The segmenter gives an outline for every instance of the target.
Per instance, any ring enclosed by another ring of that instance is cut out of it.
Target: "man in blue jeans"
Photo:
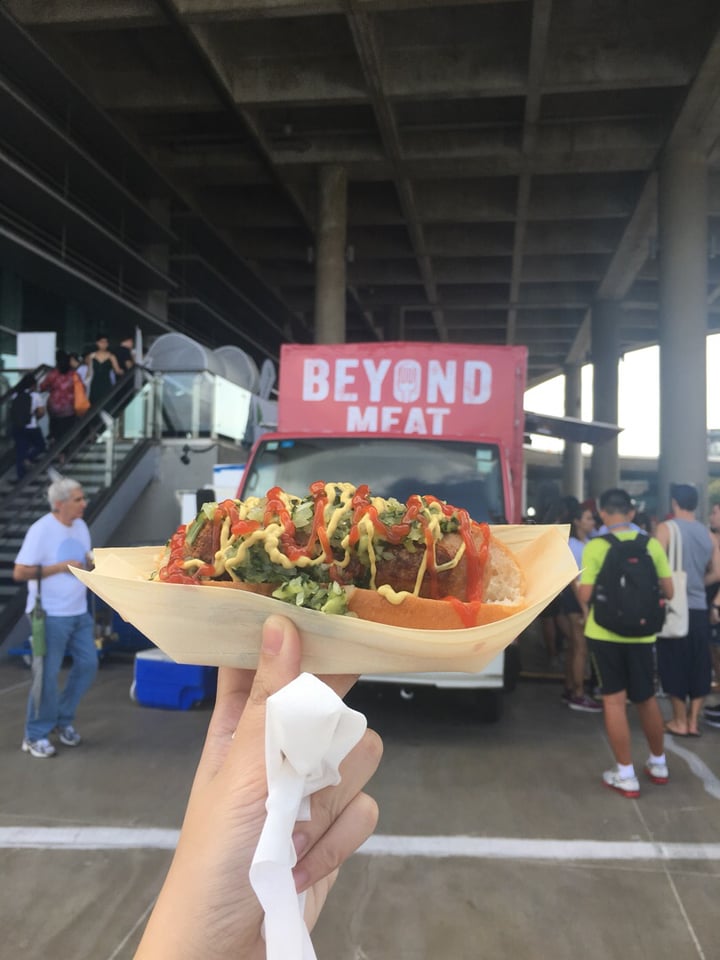
[[[74,726],[76,708],[95,678],[98,663],[94,637],[94,621],[87,609],[87,589],[70,571],[71,567],[88,567],[91,563],[91,543],[89,530],[83,518],[86,502],[81,485],[75,480],[64,478],[51,483],[47,495],[51,510],[28,529],[15,561],[13,580],[28,583],[27,614],[34,608],[40,578],[41,602],[46,614],[46,652],[39,704],[30,694],[22,750],[37,758],[50,758],[57,752],[50,740],[50,734],[57,731],[61,743],[69,747],[79,746],[81,738]],[[58,689],[60,671],[66,654],[73,659],[63,691]]]

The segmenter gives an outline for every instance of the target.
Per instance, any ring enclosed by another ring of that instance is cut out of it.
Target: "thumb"
[[[248,701],[235,734],[235,747],[240,749],[251,740],[256,740],[259,731],[264,729],[266,700],[273,694],[291,682],[300,674],[301,650],[300,636],[293,622],[284,616],[272,615],[264,623],[262,633],[262,641],[258,664],[253,684],[249,694]]]

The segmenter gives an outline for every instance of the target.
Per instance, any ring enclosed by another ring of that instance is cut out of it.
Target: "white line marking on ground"
[[[707,960],[693,925],[684,904],[677,884],[673,876],[669,866],[668,861],[664,861],[660,864],[659,868],[664,874],[683,920],[685,924],[689,936],[693,943],[698,960]],[[637,813],[644,826],[647,836],[654,841],[654,835],[639,805],[637,807]]]
[[[130,939],[136,932],[146,921],[154,905],[154,899],[148,906],[125,936],[116,947],[106,960],[115,960],[119,956]]]
[[[1,827],[0,832],[0,848],[56,849],[73,850],[106,849],[162,849],[175,850],[179,836],[179,831],[170,829],[152,828],[80,827]]]
[[[635,841],[603,841],[460,836],[412,836],[378,835],[370,838],[359,850],[360,854],[374,856],[579,861],[717,861],[720,857],[720,843],[670,843]],[[175,849],[180,831],[156,828],[78,827],[0,827],[0,848],[15,848],[55,850],[126,849]]]
[[[704,790],[715,799],[720,799],[720,780],[694,752],[684,747],[679,746],[671,735],[666,734],[664,740],[665,749],[684,760],[693,774],[701,780]]]
[[[636,841],[626,842],[579,840],[504,838],[457,836],[451,837],[378,835],[370,838],[357,852],[372,855],[430,857],[434,858],[462,857],[493,859],[544,860],[577,861],[582,860],[656,861],[679,860],[713,860],[720,855],[720,844],[664,843]]]
[[[4,688],[0,688],[0,695],[6,694],[22,688],[28,687],[30,683],[29,677],[27,680],[24,680],[10,686]]]

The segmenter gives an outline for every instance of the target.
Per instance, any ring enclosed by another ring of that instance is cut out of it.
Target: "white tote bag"
[[[667,522],[670,536],[668,551],[669,562],[672,571],[673,591],[673,599],[666,602],[666,617],[664,626],[659,635],[662,638],[678,638],[687,637],[689,630],[689,618],[687,592],[687,576],[682,567],[682,542],[680,532],[675,522],[671,520]]]

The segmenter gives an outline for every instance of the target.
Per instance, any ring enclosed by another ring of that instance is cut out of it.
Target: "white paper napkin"
[[[250,882],[265,912],[266,960],[317,960],[303,917],[305,896],[296,894],[292,871],[297,859],[292,841],[296,820],[310,820],[310,796],[321,788],[340,783],[339,764],[364,735],[368,723],[362,714],[347,707],[328,685],[310,674],[304,673],[267,700],[265,745],[268,788],[267,816],[250,869]]]

